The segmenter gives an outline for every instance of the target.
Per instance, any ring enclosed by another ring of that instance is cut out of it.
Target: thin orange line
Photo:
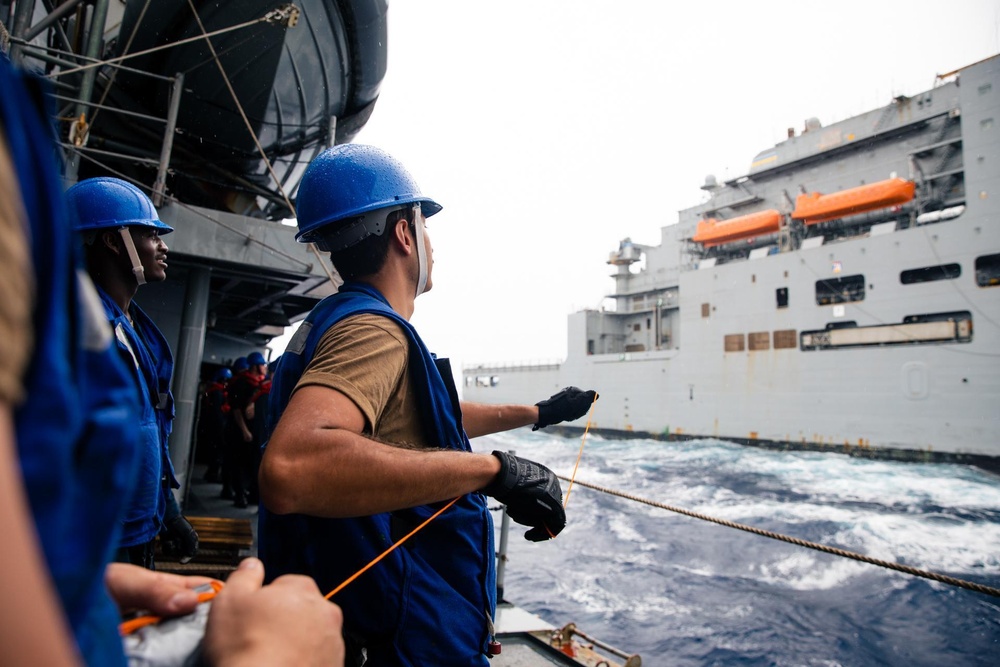
[[[415,534],[457,502],[462,497],[460,496],[451,500],[450,502],[420,524],[409,533],[403,537],[385,551],[370,562],[339,585],[324,597],[328,600],[376,564]]]
[[[119,626],[119,633],[123,636],[129,635],[146,626],[156,624],[164,618],[153,615],[144,615],[122,622]],[[213,599],[218,592],[225,586],[221,581],[213,580],[207,584],[212,590],[199,592],[197,599],[199,603],[206,602]]]
[[[581,444],[576,461],[573,472],[571,476],[563,504],[563,509],[567,506],[569,497],[578,469],[584,448],[586,439],[591,423],[592,416],[598,395],[596,392],[588,414],[588,419],[584,433],[582,437]]]

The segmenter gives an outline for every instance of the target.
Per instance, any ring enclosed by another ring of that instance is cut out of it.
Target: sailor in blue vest
[[[171,489],[178,488],[169,454],[168,441],[174,415],[174,405],[170,387],[173,359],[167,342],[152,320],[132,301],[140,285],[166,280],[167,248],[161,237],[174,229],[162,222],[148,197],[134,185],[116,178],[101,177],[80,181],[66,192],[73,228],[83,237],[87,270],[98,289],[105,314],[112,327],[121,357],[132,371],[139,391],[141,414],[139,420],[140,441],[135,485],[125,517],[117,560],[154,569],[154,540],[162,529],[168,530],[184,547],[182,559],[190,559],[197,547],[197,535],[180,512]]]
[[[32,554],[33,540],[8,529],[7,517],[0,523],[6,547],[1,558],[5,576],[17,577],[20,594],[5,585],[5,604],[24,605],[13,614],[4,614],[3,661],[13,664],[55,664],[66,649],[62,631],[67,625],[76,640],[76,649],[92,664],[112,665],[125,664],[118,632],[119,613],[104,587],[104,568],[120,535],[121,499],[132,491],[135,465],[131,434],[139,410],[134,389],[115,353],[95,294],[76,278],[74,250],[55,166],[56,156],[52,138],[36,105],[44,98],[31,80],[18,74],[0,59],[0,220],[0,268],[4,290],[0,329],[5,345],[1,403],[5,422],[9,404],[16,405],[14,421],[18,460],[38,542],[67,622],[50,617],[34,628],[31,619],[48,596],[29,593],[40,588]],[[11,499],[5,494],[20,485],[5,476],[0,478],[3,512],[14,510],[20,498]],[[11,395],[6,373],[14,359],[23,367],[18,395]],[[24,303],[27,319],[17,326],[9,327],[18,303]],[[48,633],[32,647],[21,644],[21,649],[31,651],[32,659],[18,653],[17,643]],[[25,262],[13,251],[19,235],[26,248]],[[18,337],[28,335],[28,346]],[[17,630],[22,621],[30,627]]]
[[[346,144],[326,150],[309,165],[298,189],[298,241],[318,244],[347,283],[313,310],[287,347],[274,375],[269,408],[270,439],[264,450],[260,474],[259,550],[270,577],[292,572],[313,576],[322,590],[332,590],[455,497],[459,501],[333,598],[344,610],[349,659],[365,652],[368,666],[485,665],[496,650],[492,624],[496,600],[493,530],[485,495],[506,503],[512,519],[530,527],[525,537],[538,542],[557,535],[565,525],[559,481],[545,466],[501,452],[473,454],[468,438],[535,423],[536,428],[583,416],[596,396],[572,387],[535,406],[460,404],[447,360],[432,356],[409,321],[416,297],[433,287],[432,248],[423,222],[442,207],[421,192],[402,165],[379,148]]]

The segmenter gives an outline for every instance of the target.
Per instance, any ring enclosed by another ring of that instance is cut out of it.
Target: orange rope
[[[119,633],[123,636],[129,635],[144,627],[158,623],[163,618],[153,615],[144,615],[122,622],[119,626]],[[213,599],[218,592],[223,588],[224,584],[216,579],[206,584],[212,588],[211,590],[200,592],[197,598],[199,604]]]
[[[598,395],[596,392],[588,414],[588,419],[584,433],[582,437],[581,444],[573,471],[569,483],[563,504],[563,509],[567,506],[569,497],[579,466],[587,436],[591,424],[592,416]],[[553,536],[550,531],[550,536],[555,537]]]
[[[398,547],[457,502],[461,496],[453,499],[446,505],[436,512],[382,553],[331,591],[324,597],[328,600],[360,576],[379,562]]]

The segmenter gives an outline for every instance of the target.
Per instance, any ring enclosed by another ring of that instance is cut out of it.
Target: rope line
[[[325,599],[329,600],[337,593],[351,583],[397,548],[456,503],[462,497],[460,496],[453,499],[444,506],[383,552],[363,567],[340,584],[325,596]]]
[[[859,561],[904,573],[932,580],[1000,598],[1000,589],[888,561],[878,559],[846,550],[800,539],[726,520],[713,517],[686,509],[664,504],[621,491],[577,480],[578,485],[608,494],[713,523],[827,553]],[[560,479],[568,479],[560,475]]]
[[[581,444],[573,471],[571,478],[570,478],[563,504],[565,510],[574,483],[582,456],[588,432],[592,422],[592,417],[595,405],[599,395],[595,393],[594,398],[590,407],[586,426],[582,437]]]

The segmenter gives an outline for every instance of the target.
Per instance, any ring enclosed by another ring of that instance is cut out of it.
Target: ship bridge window
[[[498,385],[500,380],[499,376],[494,375],[492,376],[487,376],[484,375],[476,377],[476,385],[479,387],[494,387]]]
[[[901,283],[905,285],[942,280],[953,279],[960,277],[961,273],[961,266],[957,263],[951,263],[903,271],[900,275]]]
[[[826,305],[862,301],[865,297],[865,280],[863,275],[853,275],[816,281],[816,305]]]
[[[1000,285],[1000,254],[994,254],[977,257],[975,261],[975,266],[976,282],[979,287],[992,287]]]

